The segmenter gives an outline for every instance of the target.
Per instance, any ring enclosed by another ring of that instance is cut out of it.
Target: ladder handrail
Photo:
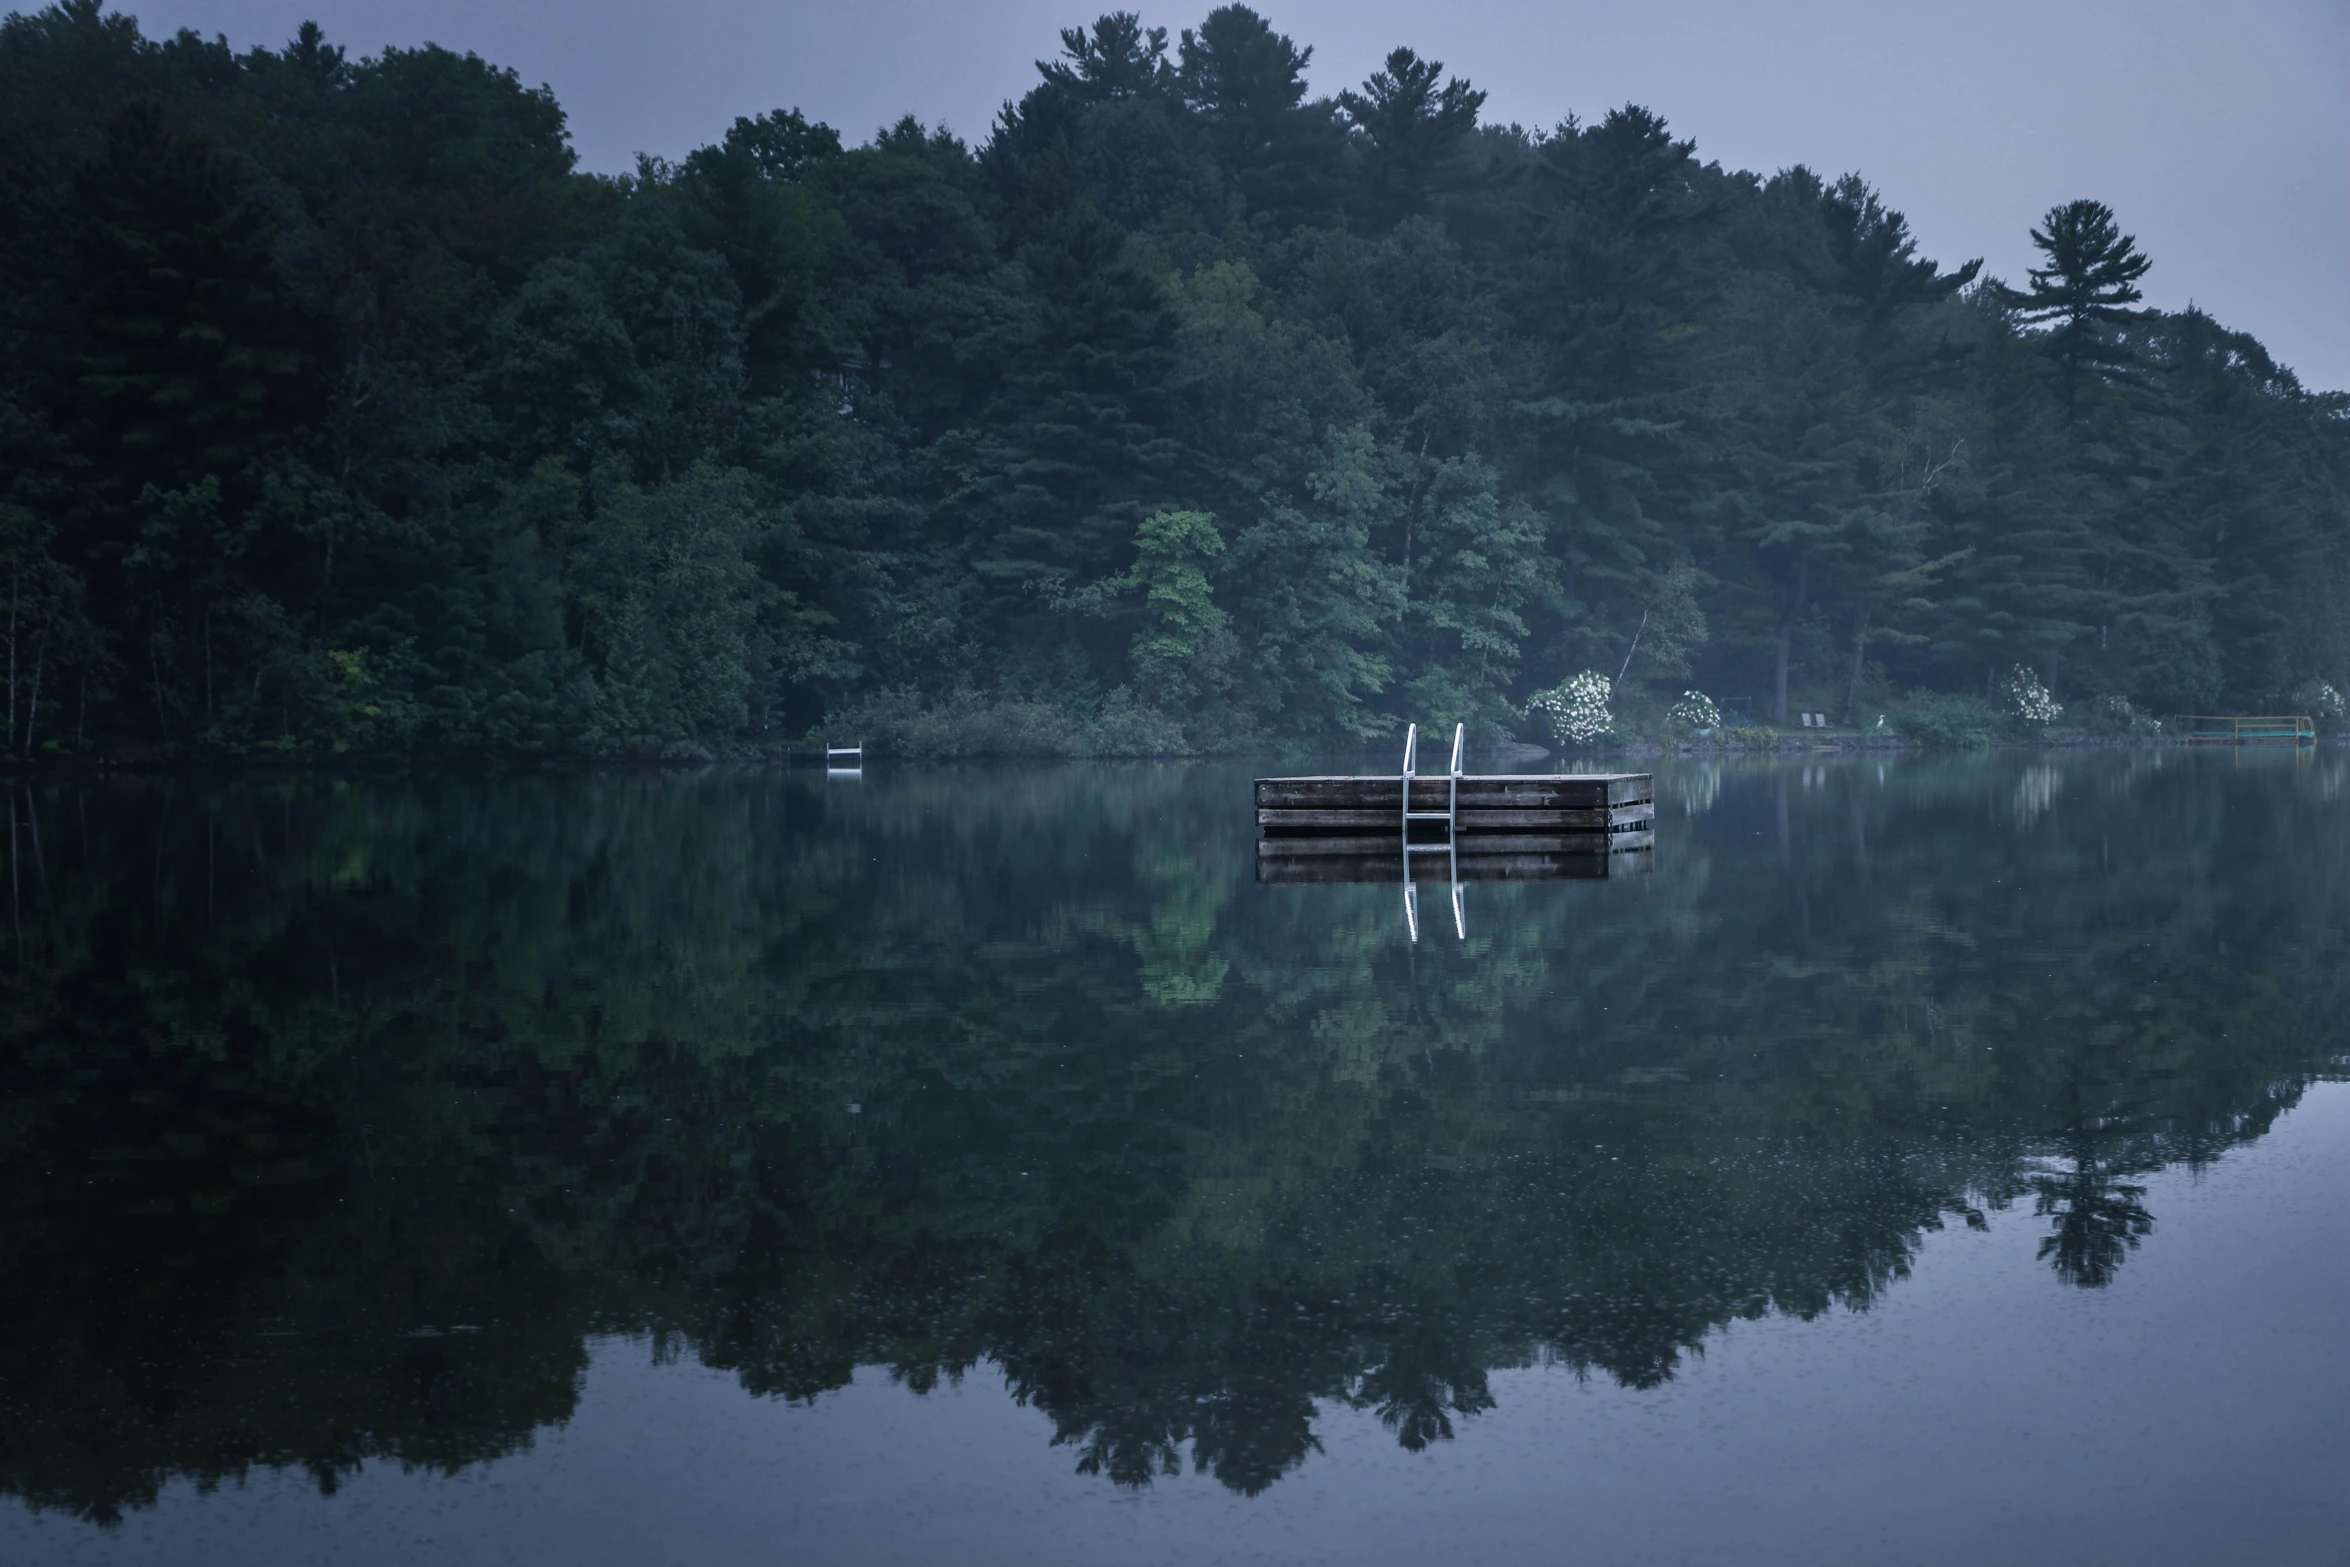
[[[1448,864],[1451,886],[1451,903],[1456,925],[1456,938],[1465,942],[1465,915],[1462,885],[1459,878],[1458,859],[1458,790],[1462,776],[1465,724],[1456,722],[1448,782],[1447,834]]]
[[[1410,941],[1416,946],[1418,936],[1417,898],[1412,876],[1410,840],[1411,802],[1411,784],[1415,766],[1417,725],[1408,725],[1399,781],[1401,798],[1399,820],[1400,861],[1407,926]]]
[[[1417,729],[1416,722],[1408,725],[1400,776],[1400,786],[1402,798],[1399,828],[1405,841],[1407,866],[1408,861],[1409,828],[1411,817],[1411,783],[1415,774]]]
[[[1465,724],[1456,723],[1448,780],[1447,832],[1449,840],[1457,841],[1457,823],[1458,791],[1462,773]]]
[[[1401,806],[1400,821],[1405,912],[1410,940],[1416,945],[1419,935],[1417,892],[1412,873],[1412,855],[1416,848],[1432,851],[1440,847],[1447,853],[1450,900],[1458,939],[1465,940],[1465,908],[1458,866],[1458,792],[1464,764],[1465,723],[1457,723],[1447,775],[1446,841],[1441,845],[1414,845],[1410,839],[1411,822],[1416,819],[1434,819],[1436,813],[1413,813],[1410,787],[1416,777],[1417,724],[1408,725],[1400,778]]]

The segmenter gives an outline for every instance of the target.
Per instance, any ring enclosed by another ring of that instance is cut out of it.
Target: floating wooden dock
[[[1421,882],[1597,878],[1645,871],[1654,841],[1654,780],[1647,774],[1547,775],[1466,775],[1462,770],[1464,730],[1456,725],[1450,768],[1442,775],[1422,775],[1417,768],[1417,729],[1408,730],[1402,767],[1394,775],[1269,778],[1255,780],[1259,882]]]
[[[2301,715],[2263,716],[2199,715],[2173,715],[2171,723],[2181,728],[2190,745],[2315,745],[2316,736],[2313,717]]]

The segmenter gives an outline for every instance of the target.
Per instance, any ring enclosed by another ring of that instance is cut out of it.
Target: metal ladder
[[[1466,724],[1456,724],[1447,780],[1447,807],[1441,812],[1413,810],[1411,797],[1417,758],[1417,723],[1409,725],[1400,774],[1403,884],[1407,927],[1414,944],[1419,939],[1417,888],[1411,874],[1411,854],[1441,849],[1447,852],[1451,903],[1457,938],[1465,940],[1465,912],[1458,870],[1457,839],[1458,793],[1462,772]],[[1411,842],[1409,834],[1412,821],[1445,821],[1447,835],[1443,844]]]

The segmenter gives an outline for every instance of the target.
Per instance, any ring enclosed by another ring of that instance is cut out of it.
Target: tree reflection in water
[[[2257,1138],[2341,1052],[2345,833],[2321,806],[2340,760],[2273,774],[2148,754],[2063,761],[2062,810],[2016,811],[2021,766],[2004,760],[1820,768],[1801,790],[1767,769],[1709,769],[1642,880],[1473,888],[1469,940],[1406,941],[1391,887],[1256,887],[1243,768],[1119,767],[873,771],[854,793],[809,778],[741,775],[478,783],[21,786],[0,1076],[0,1487],[40,1506],[114,1519],[175,1477],[217,1484],[258,1466],[305,1470],[325,1489],[373,1459],[449,1473],[508,1454],[574,1409],[592,1337],[620,1332],[735,1374],[749,1394],[809,1399],[876,1365],[920,1391],[992,1361],[1089,1474],[1136,1486],[1188,1464],[1256,1493],[1312,1457],[1322,1408],[1369,1410],[1409,1449],[1448,1439],[1493,1402],[1491,1370],[1540,1363],[1653,1388],[1731,1320],[1865,1308],[1905,1276],[1924,1234],[2026,1198],[2053,1228],[2041,1255],[2067,1283],[2103,1285],[2153,1229],[2140,1176]]]
[[[2147,1187],[2122,1181],[2117,1170],[2100,1162],[2085,1137],[2068,1136],[2070,1170],[2056,1175],[2034,1175],[2035,1215],[2055,1220],[2050,1233],[2040,1243],[2037,1254],[2066,1283],[2091,1289],[2112,1282],[2128,1255],[2153,1228],[2153,1216],[2142,1206]]]

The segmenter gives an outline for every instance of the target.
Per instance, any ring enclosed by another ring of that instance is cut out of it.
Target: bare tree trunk
[[[1852,660],[1842,721],[1848,726],[1856,722],[1857,685],[1863,676],[1869,614],[1863,609],[1856,614]]]
[[[1779,629],[1776,646],[1774,721],[1782,726],[1787,722],[1787,711],[1790,640],[1790,624],[1783,619]]]
[[[12,572],[7,636],[8,648],[8,663],[7,686],[8,690],[7,749],[13,755],[16,750],[16,665],[19,574]]]
[[[1399,628],[1405,623],[1409,613],[1414,527],[1414,513],[1407,511],[1406,518],[1398,617]]]
[[[1619,671],[1617,684],[1621,686],[1633,655],[1636,651],[1639,639],[1645,628],[1645,622],[1650,612],[1644,608],[1642,616]]]
[[[38,820],[37,799],[29,783],[26,790],[27,823],[41,892],[45,904],[49,897],[49,885],[47,879],[45,858]]]
[[[36,658],[31,687],[24,737],[24,754],[28,757],[34,754],[38,709],[45,663],[46,632],[36,641]]]
[[[158,709],[159,729],[162,745],[169,746],[168,719],[164,691],[160,680],[159,657],[157,652],[155,635],[151,632],[148,639],[150,652],[151,678]]]
[[[328,618],[328,611],[336,536],[336,518],[331,512],[327,521],[318,606],[318,635],[323,643]],[[348,459],[346,455],[344,475],[347,481]]]
[[[205,705],[205,713],[207,726],[214,721],[215,714],[213,668],[212,624],[212,606],[207,602],[204,617]]]
[[[1795,592],[1780,624],[1777,646],[1775,690],[1775,722],[1784,725],[1787,721],[1787,708],[1792,629],[1801,616],[1808,593],[1808,558],[1799,557]]]

